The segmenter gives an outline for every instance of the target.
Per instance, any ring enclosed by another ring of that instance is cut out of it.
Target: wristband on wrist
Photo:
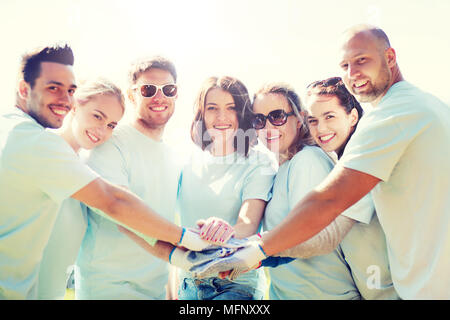
[[[264,250],[260,244],[258,244],[258,246],[266,258],[267,258],[267,255]]]
[[[175,245],[174,247],[171,251],[169,255],[169,263],[172,263],[171,260],[173,254],[177,247]]]
[[[180,239],[176,244],[176,245],[180,245],[183,239],[186,229],[187,228],[183,228],[182,231]]]

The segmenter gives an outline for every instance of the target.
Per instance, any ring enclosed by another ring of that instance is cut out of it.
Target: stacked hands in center
[[[177,247],[170,254],[170,263],[186,271],[191,272],[194,277],[199,278],[214,277],[219,276],[223,278],[227,276],[232,280],[237,278],[241,274],[255,268],[259,267],[260,263],[266,256],[260,245],[261,236],[257,235],[242,239],[238,239],[234,237],[234,230],[228,223],[221,219],[213,217],[205,221],[202,220],[198,222],[199,229],[183,229],[183,233]]]

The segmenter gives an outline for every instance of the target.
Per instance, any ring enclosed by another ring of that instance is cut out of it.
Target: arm
[[[123,188],[117,187],[100,178],[98,178],[93,181],[72,195],[72,197],[84,203],[89,206],[100,209],[114,219],[150,237],[156,238],[174,244],[180,240],[182,233],[182,228],[168,221],[156,213],[139,198],[132,193]]]
[[[211,217],[205,221],[201,220],[198,223],[200,230],[200,234],[201,238],[216,244],[226,243],[233,235],[237,238],[241,239],[257,233],[264,211],[267,202],[259,199],[247,199],[242,203],[237,221],[234,227],[233,227],[222,219],[215,217]]]
[[[157,241],[153,246],[133,232],[123,227],[119,226],[118,225],[118,229],[129,237],[145,250],[149,253],[160,259],[165,260],[163,261],[169,262],[169,257],[171,252],[175,246],[167,242],[161,241]]]
[[[237,221],[234,227],[235,233],[235,237],[240,239],[245,238],[254,234],[258,232],[259,227],[261,220],[263,216],[266,205],[266,201],[259,199],[249,199],[244,201],[239,212],[239,216]]]
[[[297,204],[283,221],[283,222],[270,231],[265,234],[261,240],[263,249],[268,256],[273,255],[292,247],[307,240],[319,232],[332,222],[337,216],[360,199],[372,189],[380,180],[377,178],[362,172],[346,168],[340,166],[336,166],[324,181]],[[340,191],[345,190],[345,193]]]
[[[311,238],[291,248],[285,250],[275,255],[280,257],[309,258],[315,256],[323,255],[331,253],[339,244],[350,230],[356,221],[350,218],[340,215],[324,229]]]

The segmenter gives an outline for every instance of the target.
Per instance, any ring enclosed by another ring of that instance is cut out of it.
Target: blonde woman
[[[62,127],[56,131],[72,148],[78,154],[82,149],[89,150],[102,144],[110,138],[114,129],[124,113],[125,109],[124,98],[120,89],[108,80],[104,79],[97,79],[83,83],[75,94],[75,102],[74,106],[67,116]],[[74,199],[70,198],[64,201],[59,211],[51,236],[44,252],[39,274],[38,299],[63,299],[70,270],[75,261],[87,227],[86,207]]]

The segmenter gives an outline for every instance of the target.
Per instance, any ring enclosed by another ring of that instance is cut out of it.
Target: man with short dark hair
[[[133,194],[104,180],[88,167],[81,162],[71,147],[60,136],[44,129],[48,127],[59,128],[65,116],[73,106],[73,94],[76,88],[75,79],[72,69],[73,56],[69,47],[54,46],[37,50],[23,58],[21,79],[19,83],[17,105],[0,118],[0,299],[35,299],[37,292],[36,288],[40,262],[56,218],[58,207],[64,199],[71,197],[103,211],[114,219],[147,236],[163,240],[174,244],[179,242],[183,246],[196,250],[204,248],[207,244],[189,230],[184,230],[155,213],[150,207]]]

